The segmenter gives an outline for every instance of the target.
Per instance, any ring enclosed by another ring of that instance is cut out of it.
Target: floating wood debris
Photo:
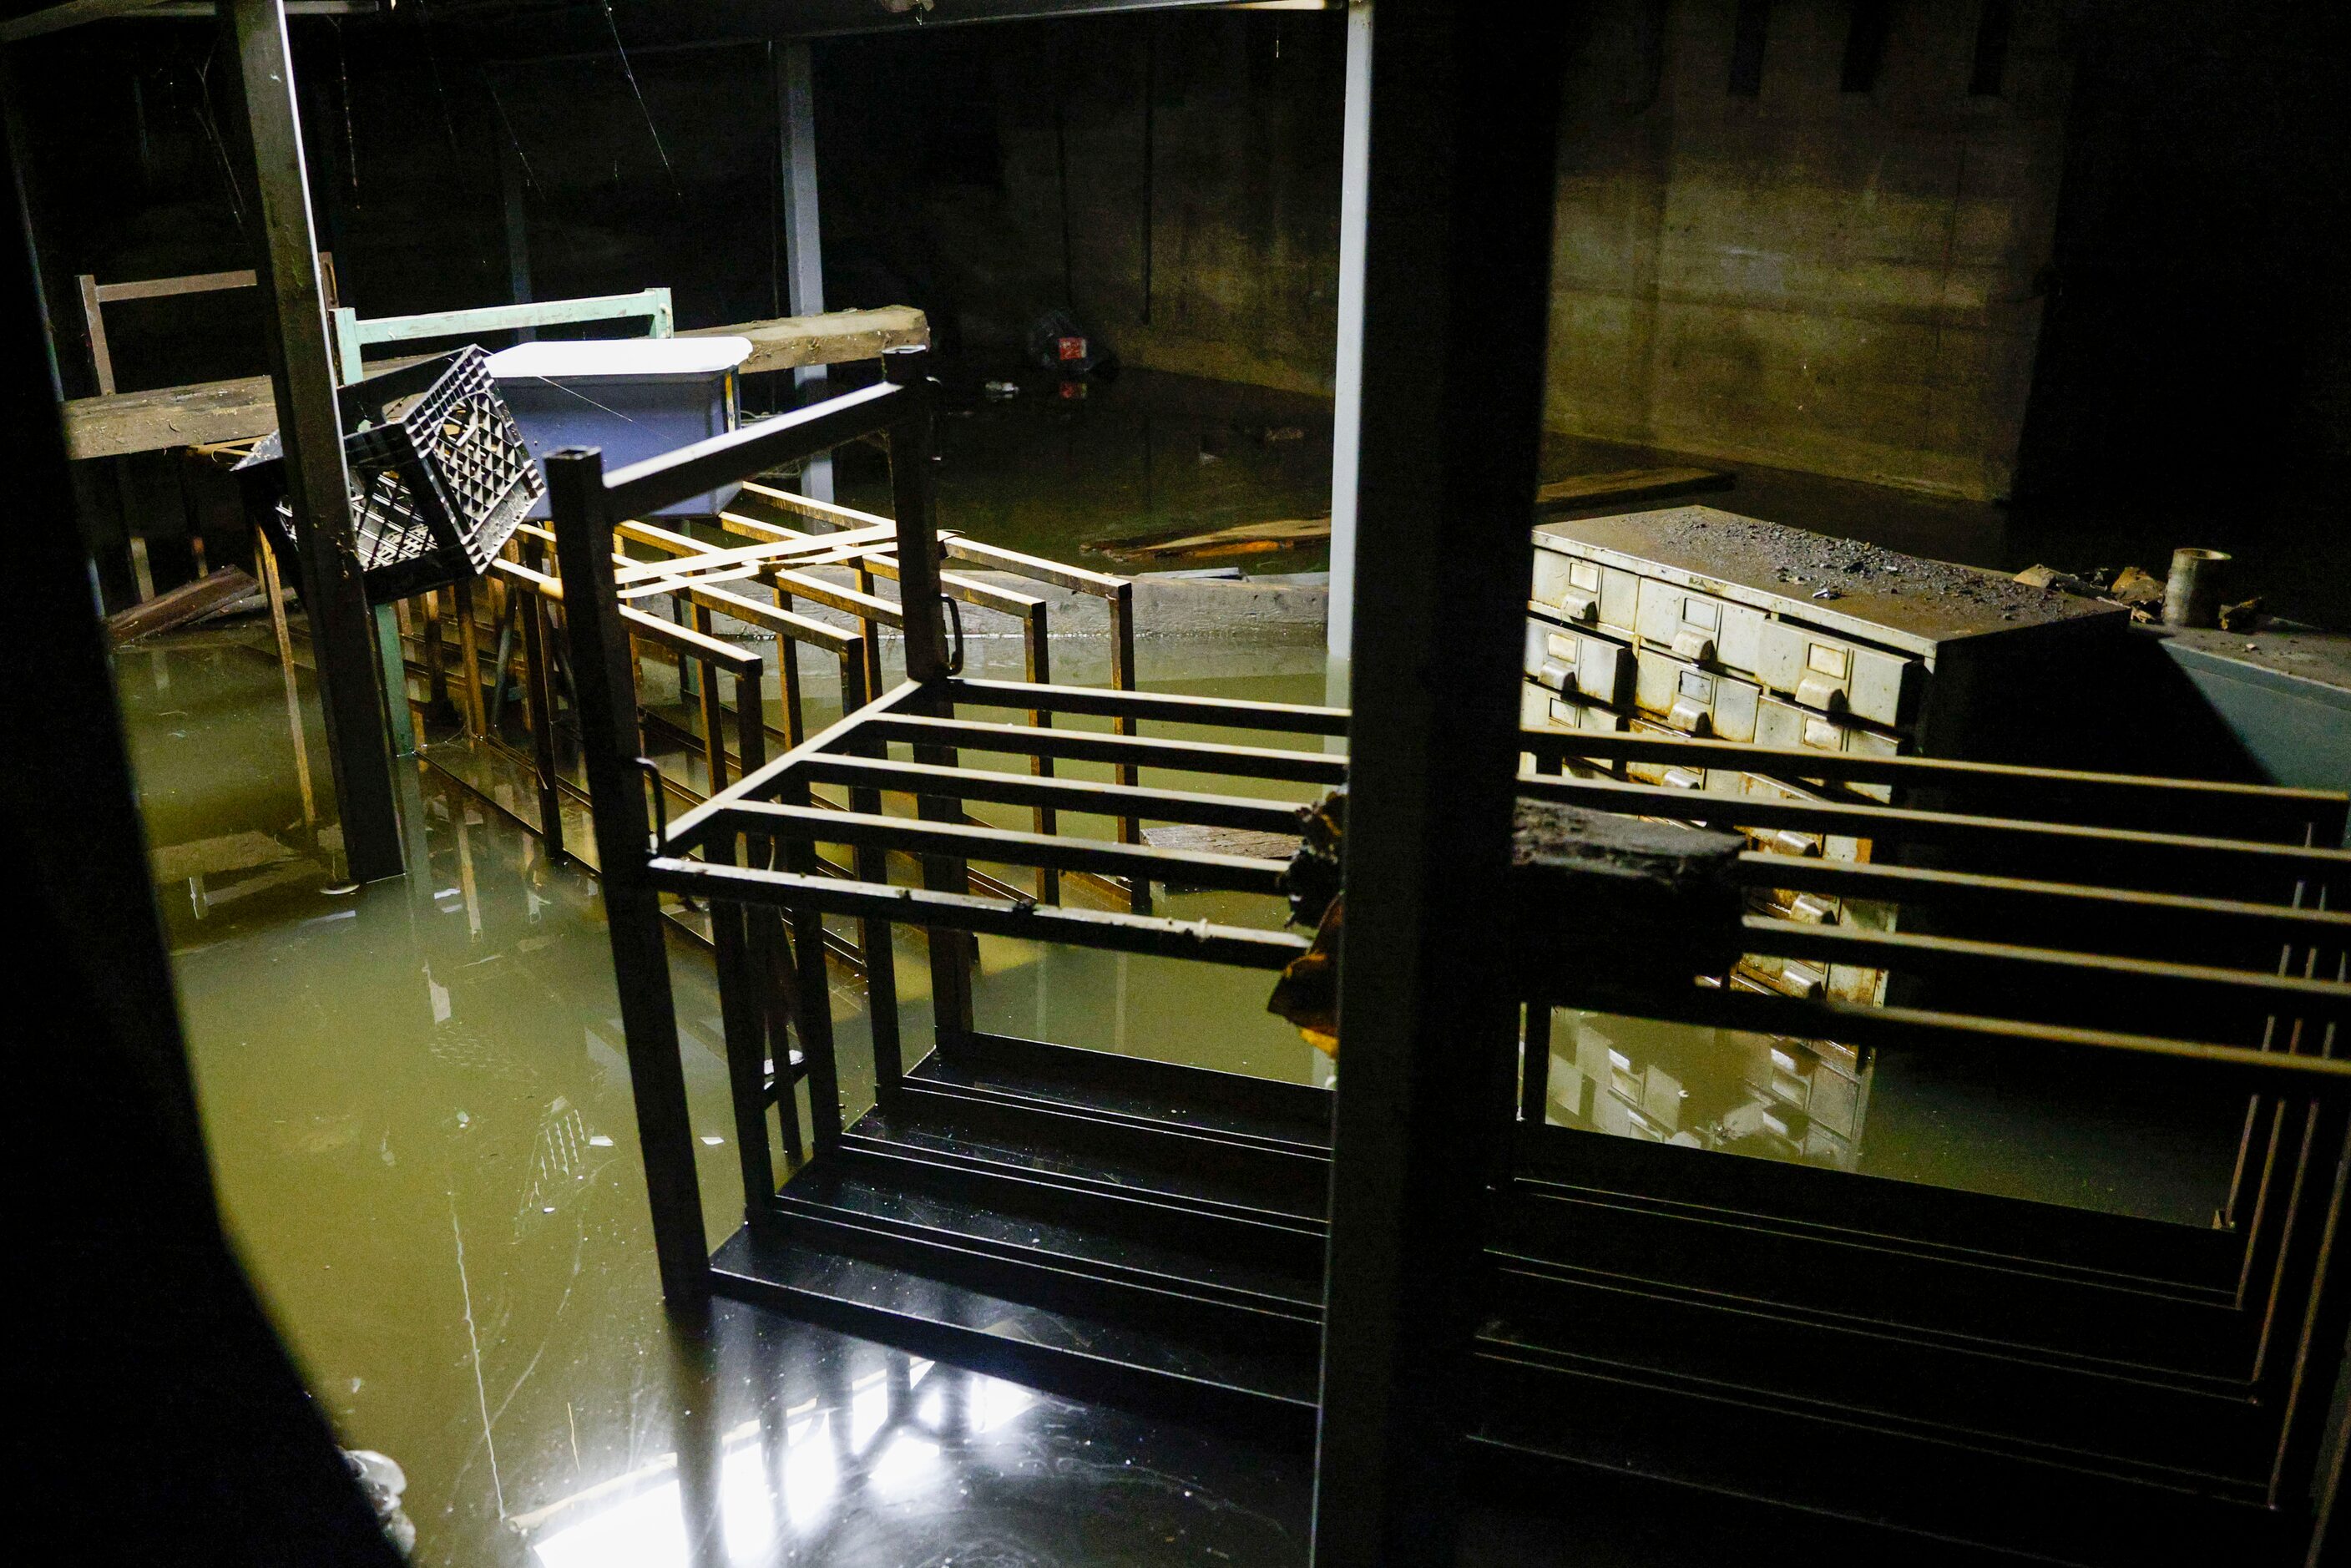
[[[1241,525],[1203,533],[1180,530],[1135,537],[1089,541],[1084,549],[1124,560],[1200,559],[1318,548],[1330,542],[1332,522],[1327,518],[1289,519]]]
[[[1286,519],[1235,526],[1206,532],[1179,530],[1088,541],[1083,549],[1123,560],[1196,559],[1312,549],[1327,545],[1332,534],[1330,517]],[[1541,486],[1536,495],[1537,513],[1610,506],[1730,489],[1735,480],[1729,472],[1695,467],[1661,467],[1573,476]]]
[[[228,567],[202,577],[109,617],[106,624],[110,641],[117,646],[204,618],[263,591],[256,578],[237,567]]]
[[[1536,494],[1536,510],[1541,512],[1616,505],[1728,490],[1734,486],[1734,476],[1728,472],[1699,467],[1667,467],[1625,470],[1571,476],[1541,486]]]

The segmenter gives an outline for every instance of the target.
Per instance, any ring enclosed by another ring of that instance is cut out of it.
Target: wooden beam
[[[260,591],[259,582],[239,568],[230,567],[197,579],[108,618],[106,624],[109,640],[116,646],[197,620]]]
[[[255,377],[108,396],[68,400],[63,407],[68,455],[79,459],[256,438],[278,427],[268,377]],[[889,348],[928,344],[927,322],[920,310],[901,307],[748,323],[678,333],[683,337],[741,334],[755,343],[746,371],[877,358]],[[368,374],[415,362],[424,355],[367,361]]]
[[[682,338],[735,335],[748,338],[754,345],[751,355],[740,368],[744,374],[878,358],[890,349],[929,347],[927,319],[923,311],[910,307],[891,307],[873,309],[840,311],[695,329],[676,334]]]
[[[0,43],[14,43],[84,24],[135,14],[154,4],[157,0],[68,0],[60,4],[0,23]]]

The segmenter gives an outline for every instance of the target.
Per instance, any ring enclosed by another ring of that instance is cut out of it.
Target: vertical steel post
[[[1371,120],[1373,0],[1352,0],[1347,8],[1342,149],[1336,348],[1332,444],[1332,532],[1326,640],[1332,689],[1327,699],[1336,705],[1345,701],[1345,671],[1351,650],[1357,534],[1356,505],[1360,439],[1363,356],[1364,244]]]
[[[812,65],[810,46],[805,42],[782,44],[776,57],[778,113],[779,125],[789,311],[796,317],[820,313],[825,309],[822,272],[815,143]],[[835,498],[832,461],[829,453],[810,457],[801,473],[801,493],[811,499],[829,502]],[[807,400],[822,395],[827,377],[823,366],[805,366],[793,371],[795,385]]]
[[[1344,870],[1346,907],[1313,1550],[1316,1563],[1432,1568],[1453,1561],[1489,1145],[1506,1131],[1517,1009],[1499,952],[1518,753],[1517,685],[1547,345],[1548,285],[1565,6],[1502,27],[1481,8],[1437,0],[1379,0],[1380,44],[1372,60],[1353,622],[1381,632],[1353,649],[1352,757]]]
[[[1136,655],[1133,583],[1122,580],[1107,601],[1110,620],[1113,686],[1120,690],[1132,692],[1136,689]],[[1138,876],[1129,878],[1129,904],[1133,913],[1149,914],[1152,904],[1149,879]],[[1117,822],[1117,841],[1123,843],[1143,843],[1141,819],[1124,816]],[[1140,768],[1131,764],[1119,764],[1113,776],[1120,785],[1131,787],[1140,784]],[[1131,736],[1140,733],[1136,719],[1123,714],[1112,721],[1114,733]]]
[[[915,395],[914,412],[900,418],[890,430],[890,448],[905,666],[908,679],[924,685],[946,680],[960,650],[949,651],[940,582],[931,468],[931,416],[926,350],[903,348],[884,354],[888,380]],[[976,949],[969,934],[941,928],[928,931],[935,1031],[944,1045],[969,1033],[973,1019],[970,975]],[[967,893],[969,883],[964,861],[927,855],[923,860],[925,885],[931,890]],[[924,796],[917,799],[918,814],[925,821],[960,821],[961,802],[944,797]],[[956,756],[951,747],[917,747],[917,761],[954,767]],[[942,702],[921,705],[918,710],[948,716],[949,706]]]
[[[240,86],[259,192],[259,277],[271,306],[266,315],[288,491],[304,545],[300,565],[348,873],[354,882],[400,875],[402,861],[375,625],[353,548],[348,478],[282,0],[232,0],[223,9],[223,26],[239,63]]]
[[[533,764],[542,841],[549,861],[559,863],[566,858],[556,718],[552,639],[546,599],[536,589],[521,590],[528,706],[533,746]]]
[[[601,884],[664,1295],[673,1308],[699,1312],[708,1301],[710,1268],[658,894],[648,875],[650,832],[629,640],[620,618],[612,560],[613,530],[598,449],[564,448],[545,460],[565,605],[584,768],[588,777]]]

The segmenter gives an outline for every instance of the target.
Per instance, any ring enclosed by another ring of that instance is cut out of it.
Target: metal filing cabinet
[[[1867,547],[1704,507],[1695,507],[1540,525],[1526,633],[1522,715],[1529,729],[1673,734],[1852,755],[2048,760],[2067,685],[2056,674],[2089,666],[2101,640],[2120,638],[2128,612],[2113,605],[2027,587],[1998,575]],[[1744,1143],[1740,1128],[1788,1156],[1850,1167],[1867,1083],[1866,1065],[1842,1045],[1725,1034],[1746,1059],[1741,1103],[1709,1119],[1702,1143]],[[1618,768],[1576,766],[1668,787],[1761,798],[1894,800],[1889,785],[1837,785],[1727,769],[1630,762]],[[1869,1002],[1885,1000],[1886,975],[1873,968],[1750,957],[1728,979],[1735,987]],[[1891,909],[1782,890],[1755,894],[1757,910],[1787,919],[1890,927]],[[1872,846],[1850,836],[1756,831],[1757,849],[1792,855],[1866,861]],[[1651,1111],[1648,1135],[1670,1137]],[[1617,1104],[1646,1102],[1620,1092]]]

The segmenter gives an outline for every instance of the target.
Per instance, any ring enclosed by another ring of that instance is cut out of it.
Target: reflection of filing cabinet
[[[1671,734],[1839,755],[2048,759],[2050,730],[2040,721],[2063,702],[2064,684],[2051,676],[2096,640],[2118,638],[2128,613],[2118,606],[2026,587],[2001,576],[1862,546],[1703,507],[1541,525],[1529,607],[1522,716],[1529,729]],[[1769,778],[1729,768],[1632,763],[1616,768],[1577,767],[1668,787],[1767,798],[1893,801],[1889,785],[1834,785],[1783,768]],[[1751,958],[1740,979],[1792,994],[1882,1001],[1882,971]],[[1756,896],[1758,911],[1793,920],[1889,926],[1888,909],[1770,890]],[[1871,846],[1854,837],[1758,830],[1756,848],[1780,853],[1866,861]]]
[[[1545,1096],[1547,1121],[1614,1135],[1850,1170],[1856,1167],[1868,1093],[1868,1072],[1854,1051],[1842,1046],[1741,1031],[1704,1029],[1561,1008],[1553,1012]],[[1733,984],[1750,988],[1759,982],[1741,976]]]

